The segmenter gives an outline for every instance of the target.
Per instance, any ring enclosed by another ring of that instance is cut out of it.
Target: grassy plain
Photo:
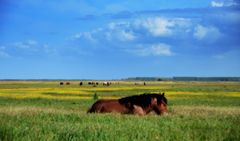
[[[220,141],[223,140],[240,140],[240,82],[173,82],[169,81],[155,82],[147,82],[147,86],[141,85],[134,85],[134,82],[119,81],[109,87],[100,85],[94,87],[84,82],[83,86],[79,86],[77,81],[70,81],[72,85],[66,85],[60,86],[58,81],[0,81],[0,140],[65,140],[108,140],[112,141],[125,140],[150,140],[172,140],[176,141],[191,140],[195,141],[200,140]],[[153,113],[144,117],[130,115],[108,114],[86,114],[87,109],[94,103],[93,97],[95,93],[101,98],[117,98],[135,94],[141,94],[147,92],[165,92],[169,102],[169,114],[162,116],[158,116]]]

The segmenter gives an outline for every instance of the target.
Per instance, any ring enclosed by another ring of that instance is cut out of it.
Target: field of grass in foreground
[[[75,82],[71,82],[71,86],[59,86],[57,81],[36,81],[30,82],[10,81],[0,81],[0,140],[94,140],[165,140],[212,140],[216,141],[227,140],[240,140],[240,83],[232,82],[161,82],[157,83],[153,82],[149,82],[146,86],[140,85],[133,85],[135,82],[123,82],[107,87],[100,86],[94,87],[87,85],[80,86]],[[164,116],[159,116],[152,114],[142,117],[130,115],[108,114],[86,114],[87,109],[95,102],[92,98],[95,93],[101,98],[117,98],[129,95],[145,93],[143,92],[165,92],[169,102],[169,114]]]

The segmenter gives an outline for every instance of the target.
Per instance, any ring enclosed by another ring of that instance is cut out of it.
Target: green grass
[[[114,85],[109,87],[97,86],[104,88],[99,90],[89,86],[78,87],[77,83],[69,86],[59,86],[57,82],[46,82],[0,82],[0,141],[18,140],[22,141],[31,140],[57,140],[61,140],[65,141],[69,140],[104,141],[140,141],[138,140],[149,141],[159,140],[170,141],[182,140],[199,141],[205,140],[212,141],[231,141],[240,140],[240,83],[202,82],[180,82],[168,83],[163,82],[150,84],[146,86],[135,86],[131,84],[126,84]],[[94,102],[93,97],[94,93],[103,98],[108,96],[119,97],[147,92],[155,92],[164,90],[169,101],[169,114],[162,116],[158,116],[152,113],[146,116],[123,115],[117,114],[87,114],[86,111]],[[7,94],[11,95],[11,93],[22,95],[30,93],[27,89],[40,90],[46,88],[46,90],[39,92],[42,94],[51,94],[56,97],[54,99],[42,98],[12,98],[5,96],[1,98],[1,94]],[[81,88],[88,92],[90,99],[81,99],[82,93],[72,93],[72,89],[81,91]],[[79,99],[58,99],[59,95],[70,96],[74,96],[79,95]],[[238,92],[234,95],[220,95],[224,92]],[[176,93],[175,95],[174,92],[182,92],[182,94]],[[113,88],[121,88],[121,90],[117,90]],[[57,92],[62,90],[63,88],[65,92]]]
[[[154,115],[143,117],[125,115],[101,114],[86,114],[82,112],[58,110],[54,111],[41,109],[24,109],[7,114],[1,114],[0,129],[0,138],[3,140],[58,140],[196,140],[239,140],[240,138],[239,134],[240,130],[239,123],[239,110],[237,115],[230,113],[226,115],[216,114],[222,110],[220,109],[212,109],[216,111],[211,114],[209,113],[196,114],[197,111],[190,111],[193,113],[187,115],[176,113],[161,117]]]

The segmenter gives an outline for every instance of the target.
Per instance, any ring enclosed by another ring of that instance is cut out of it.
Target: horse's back
[[[97,101],[96,101],[88,111],[88,113],[108,113],[112,112],[123,113],[127,113],[128,111],[128,109],[123,105],[118,102],[118,100],[99,100]]]

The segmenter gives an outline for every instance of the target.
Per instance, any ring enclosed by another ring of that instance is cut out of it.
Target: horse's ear
[[[163,91],[162,95],[164,98],[165,93]]]

